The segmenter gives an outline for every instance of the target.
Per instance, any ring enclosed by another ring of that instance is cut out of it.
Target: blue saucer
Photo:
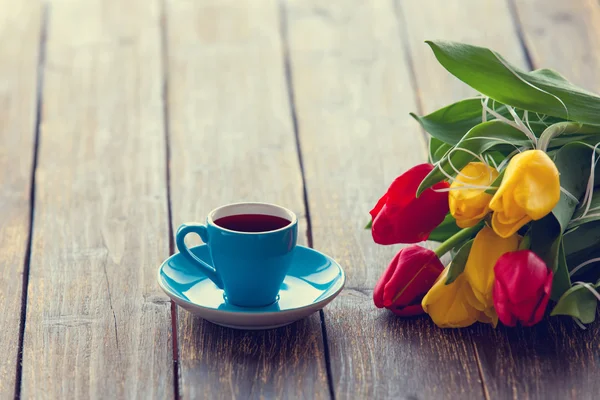
[[[198,269],[178,253],[167,259],[158,269],[158,281],[160,286],[171,299],[186,310],[216,324],[237,329],[268,329],[286,325],[308,316],[321,309],[335,298],[342,291],[345,281],[345,274],[340,265],[329,257],[315,250],[302,246],[296,246],[292,264],[280,290],[278,301],[266,307],[255,308],[237,307],[226,302],[223,292]],[[212,265],[212,262],[208,247],[204,244],[190,249],[196,256]]]

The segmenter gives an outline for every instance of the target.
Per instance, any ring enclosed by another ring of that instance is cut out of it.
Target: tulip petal
[[[507,238],[517,233],[518,230],[532,220],[526,214],[519,220],[514,220],[514,222],[506,223],[500,222],[503,218],[504,214],[501,212],[494,212],[492,216],[492,226],[497,235],[503,238]]]
[[[537,323],[543,318],[551,293],[553,273],[547,267],[543,260],[530,250],[521,250],[505,254],[499,259],[494,268],[496,277],[493,290],[493,296],[494,306],[501,321],[508,326],[515,326],[518,320],[525,326],[531,326]]]
[[[535,311],[543,297],[538,293],[525,301],[518,303],[514,303],[510,302],[510,309],[515,318],[523,324],[527,323],[529,320],[534,318]]]
[[[373,221],[381,211],[386,203],[389,196],[386,192],[379,200],[373,209],[369,212],[372,218]]]
[[[494,212],[492,224],[498,235],[505,237],[509,236],[516,232],[524,225],[530,221],[540,219],[551,212],[560,199],[560,183],[558,171],[555,165],[545,152],[538,150],[527,150],[513,157],[507,167],[501,184],[490,202],[489,206]]]
[[[477,321],[480,316],[481,312],[471,306],[470,302],[475,301],[470,287],[462,274],[452,283],[448,285],[445,284],[449,268],[446,268],[432,288],[424,297],[422,303],[424,311],[428,313],[436,325],[443,328],[448,328],[465,327],[471,325]]]
[[[429,290],[444,268],[437,256],[433,251],[419,246],[410,246],[401,250],[393,261],[397,264],[394,272],[387,281],[384,288],[383,303],[385,307],[400,306],[406,306],[412,303],[415,298],[421,296]]]
[[[521,207],[526,210],[526,213],[534,220],[539,220],[548,214],[558,202],[560,198],[560,186],[558,178],[558,170],[555,178],[553,174],[544,176],[546,171],[540,170],[539,173],[534,175],[533,172],[526,174],[522,177],[523,181],[522,185],[515,189],[514,195],[515,201]]]
[[[444,268],[436,254],[432,250],[415,245],[402,249],[397,253],[377,283],[373,293],[374,304],[379,308],[385,307],[390,309],[396,314],[402,316],[418,315],[423,313],[421,302],[422,298],[432,286]]]
[[[376,307],[380,308],[384,308],[384,290],[385,284],[389,281],[395,270],[397,266],[399,257],[404,249],[402,249],[395,255],[391,262],[378,281],[374,289],[373,296],[374,303]]]
[[[499,258],[505,253],[517,250],[519,242],[518,236],[514,235],[504,238],[500,237],[490,228],[486,226],[476,235],[470,251],[465,268],[463,273],[468,281],[478,302],[482,304],[482,308],[478,308],[482,311],[493,306],[492,291],[494,283],[494,267]]]
[[[390,311],[391,311],[395,314],[402,317],[407,317],[419,315],[424,313],[423,309],[421,305],[422,304],[413,304],[415,305],[410,305],[405,307],[399,308],[391,308]]]
[[[513,194],[517,187],[512,189],[512,193],[506,195],[501,197],[501,202],[502,208],[497,211],[500,223],[501,222],[504,224],[512,224],[518,221],[527,215],[525,211],[515,200]]]
[[[494,286],[493,294],[494,304],[495,310],[500,320],[503,324],[507,326],[512,327],[516,326],[517,322],[516,318],[511,311],[509,305],[508,299],[507,292],[502,282],[497,281]]]
[[[455,179],[451,186],[452,190],[449,193],[449,205],[450,211],[456,222],[459,227],[464,228],[473,226],[479,222],[489,211],[489,203],[493,196],[486,193],[484,189],[477,189],[469,188],[469,186],[490,186],[499,174],[496,170],[481,162],[471,162],[461,170],[459,175]],[[463,189],[459,188],[466,187]]]
[[[425,163],[414,166],[394,180],[387,191],[387,204],[392,204],[399,207],[406,207],[416,196],[417,190],[422,180],[433,170],[433,165]]]
[[[401,243],[416,243],[427,240],[431,231],[441,223],[448,212],[448,193],[442,192],[437,192],[433,189],[445,188],[449,186],[447,182],[441,182],[422,193],[420,197],[416,198],[417,188],[425,177],[434,167],[429,164],[421,164],[412,168],[394,180],[386,193],[370,212],[373,220],[371,231],[373,239],[378,244],[387,245]]]
[[[532,326],[536,324],[542,320],[544,316],[550,297],[551,290],[553,277],[552,274],[549,274],[546,283],[542,289],[541,299],[538,304],[536,308],[534,313],[532,314],[532,318],[522,324],[525,326]]]
[[[498,316],[494,309],[495,308],[486,308],[483,313],[481,313],[478,319],[478,322],[486,323],[490,324],[495,328],[497,327],[498,321]]]
[[[511,289],[511,301],[515,303],[522,303],[531,297],[532,292],[536,293],[546,284],[546,280],[550,271],[547,268],[545,263],[536,254],[531,251],[512,252],[507,261],[502,261],[504,268],[499,267],[500,272],[496,272],[501,278],[507,287]]]

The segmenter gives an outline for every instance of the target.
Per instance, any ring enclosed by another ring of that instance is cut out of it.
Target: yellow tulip
[[[471,162],[461,170],[459,174],[451,185],[449,195],[449,206],[451,214],[456,220],[457,225],[462,228],[472,227],[487,215],[489,211],[489,205],[492,195],[485,193],[485,189],[479,188],[469,188],[469,186],[489,187],[498,176],[498,172],[493,168],[481,162]],[[462,187],[466,187],[463,189],[458,189]]]
[[[506,238],[514,234],[523,226],[532,220],[539,220],[548,214],[560,200],[560,188],[559,173],[555,165],[545,152],[538,150],[527,150],[513,157],[508,164],[502,183],[490,202],[489,207],[494,211],[492,219],[492,227],[499,236]]]
[[[455,281],[448,285],[445,284],[449,268],[446,268],[434,285],[425,296],[422,301],[422,306],[425,312],[429,314],[435,324],[442,328],[456,328],[469,326],[478,321],[486,323],[491,323],[495,328],[498,318],[493,310],[481,311],[486,308],[479,303],[473,292],[464,274],[459,275]]]
[[[465,268],[462,274],[468,282],[477,301],[471,304],[477,309],[489,315],[494,315],[492,293],[495,278],[494,271],[494,267],[497,261],[503,254],[517,250],[519,245],[519,235],[513,235],[507,238],[503,238],[499,236],[490,228],[486,226],[476,235],[470,251]]]

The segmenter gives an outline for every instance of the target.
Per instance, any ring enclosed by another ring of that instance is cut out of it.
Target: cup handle
[[[208,233],[207,228],[203,225],[192,225],[182,224],[179,228],[176,234],[176,245],[181,254],[189,261],[196,266],[213,282],[220,288],[223,289],[223,284],[221,279],[214,267],[203,261],[194,255],[189,249],[184,242],[185,236],[190,233],[194,233],[198,234],[204,243],[208,243]]]

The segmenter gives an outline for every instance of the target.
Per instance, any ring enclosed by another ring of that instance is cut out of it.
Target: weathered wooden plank
[[[516,13],[523,32],[525,42],[535,68],[553,68],[565,75],[572,82],[596,93],[600,92],[600,55],[598,51],[600,47],[600,5],[597,0],[573,0],[568,2],[557,0],[516,0]]]
[[[441,2],[434,0],[423,0],[419,1],[397,1],[398,9],[413,67],[419,101],[424,113],[428,113],[454,102],[476,94],[474,90],[446,71],[437,61],[425,40],[446,40],[455,41],[492,48],[517,65],[525,66],[525,60],[507,2],[500,1],[454,0]]]
[[[157,1],[58,1],[51,3],[36,187],[35,214],[24,346],[22,389],[22,398],[170,398],[174,395],[170,303],[156,283],[156,268],[168,254],[168,228],[165,150],[161,94],[160,7]]]
[[[34,153],[36,110],[36,94],[41,22],[41,5],[37,0],[17,2],[2,0],[0,4],[0,76],[0,212],[2,216],[0,224],[0,311],[0,326],[3,332],[0,338],[0,398],[10,398],[14,395],[21,316],[22,282],[28,244],[30,220],[30,192]]]
[[[600,330],[597,324],[591,325],[584,331],[567,318],[559,320],[545,320],[532,328],[508,328],[501,326],[495,330],[483,325],[471,328],[481,363],[483,378],[490,398],[567,399],[587,399],[596,398],[600,387],[598,380],[600,373],[600,344],[598,337]]]
[[[295,211],[301,218],[300,232],[306,231],[301,177],[284,71],[284,60],[279,30],[278,4],[275,0],[219,1],[171,1],[167,3],[168,60],[172,207],[174,229],[182,222],[193,220],[202,221],[211,209],[223,204],[240,201],[265,201],[283,205]],[[218,327],[180,310],[179,317],[179,362],[181,374],[181,393],[184,398],[329,398],[320,320],[318,314],[291,326],[264,332],[244,332]],[[299,242],[306,244],[306,237],[301,233]]]
[[[481,362],[483,377],[491,398],[529,398],[534,399],[597,398],[600,391],[600,326],[596,322],[583,331],[567,318],[559,320],[552,318],[541,323],[533,328],[501,328],[495,331],[485,327],[478,327],[474,336]],[[557,1],[517,1],[517,12],[534,68],[552,67],[583,87],[596,92],[600,92],[600,58],[596,51],[600,44],[600,8],[596,2],[581,0],[567,2]]]
[[[417,108],[415,101],[399,26],[392,2],[324,1],[288,1],[287,16],[292,74],[311,216],[314,246],[338,259],[347,271],[348,285],[341,297],[325,310],[334,388],[336,398],[434,398],[447,397],[480,398],[483,394],[471,340],[461,331],[440,331],[427,319],[403,320],[393,317],[387,312],[376,310],[372,302],[372,287],[398,247],[377,246],[373,243],[369,232],[362,229],[368,218],[368,212],[392,180],[402,172],[425,159],[425,149],[417,127],[407,114]]]

